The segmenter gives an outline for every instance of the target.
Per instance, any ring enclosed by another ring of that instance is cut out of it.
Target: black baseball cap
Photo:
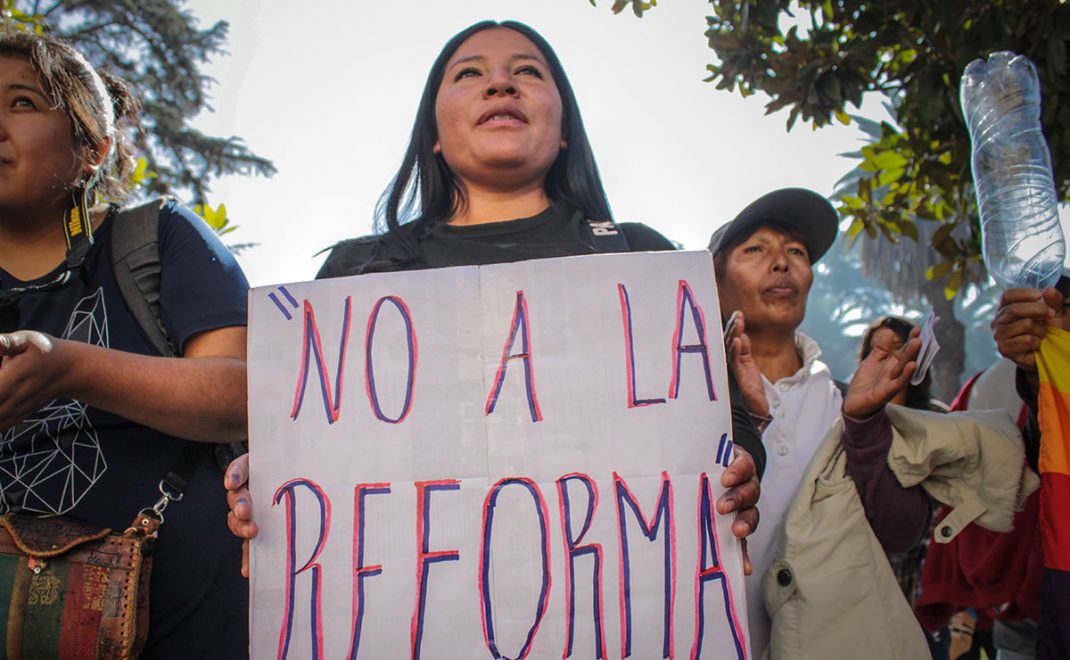
[[[747,237],[762,226],[772,223],[790,227],[798,233],[808,250],[811,263],[816,263],[827,251],[833,243],[838,232],[839,217],[835,209],[826,198],[811,190],[800,188],[784,188],[767,193],[748,205],[730,222],[717,229],[712,236],[708,250],[715,255],[725,246]]]

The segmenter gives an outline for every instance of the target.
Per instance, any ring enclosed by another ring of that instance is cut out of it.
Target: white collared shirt
[[[746,578],[748,617],[752,652],[751,657],[760,658],[768,644],[770,623],[761,594],[761,578],[771,564],[783,536],[783,520],[809,462],[820,443],[841,413],[842,397],[827,366],[817,359],[822,353],[816,342],[801,332],[795,334],[795,344],[804,365],[794,374],[771,383],[762,376],[772,420],[761,437],[768,456],[759,499],[760,522],[758,528],[748,539],[748,550],[753,569],[752,575]]]

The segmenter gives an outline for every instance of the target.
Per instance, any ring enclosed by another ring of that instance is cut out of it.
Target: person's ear
[[[441,147],[440,141],[436,141],[432,148],[432,152],[437,155],[440,155],[442,150]]]
[[[560,147],[563,151],[564,150],[568,149],[568,144],[566,140],[561,138],[560,143]]]
[[[86,154],[83,164],[83,173],[87,179],[92,179],[103,164],[112,147],[112,139],[105,137],[102,141],[99,149],[96,154]]]

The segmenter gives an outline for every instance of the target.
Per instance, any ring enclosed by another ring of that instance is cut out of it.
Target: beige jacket
[[[884,552],[870,528],[853,482],[846,472],[846,457],[841,445],[842,420],[833,427],[813,457],[785,519],[784,540],[770,569],[762,577],[763,598],[772,619],[772,635],[766,656],[776,660],[832,660],[860,658],[867,660],[911,660],[930,656],[924,635],[901,591]],[[954,509],[934,533],[936,542],[949,542],[971,521],[996,531],[1010,531],[1014,510],[1023,506],[1025,497],[1039,486],[1039,480],[1025,464],[1024,449],[1016,426],[1004,411],[982,411],[948,414],[926,412],[889,405],[886,411],[894,430],[888,465],[906,488],[919,484],[936,500]]]

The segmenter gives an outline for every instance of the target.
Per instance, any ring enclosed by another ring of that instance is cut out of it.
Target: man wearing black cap
[[[848,457],[848,470],[855,482],[874,531],[887,551],[903,551],[914,545],[926,531],[929,501],[921,489],[903,489],[885,464],[892,434],[875,434],[871,428],[881,409],[912,373],[914,365],[908,365],[919,345],[915,339],[898,351],[888,345],[855,375],[846,403],[827,366],[818,359],[822,351],[814,341],[799,331],[814,274],[812,266],[831,247],[838,229],[838,215],[826,199],[806,189],[791,188],[772,191],[747,206],[734,220],[718,229],[710,240],[723,318],[729,318],[730,355],[748,408],[761,427],[768,458],[762,486],[762,523],[750,538],[749,551],[754,570],[747,582],[748,616],[754,657],[760,657],[768,643],[770,622],[761,595],[761,578],[770,566],[783,535],[782,522],[812,455],[842,412],[846,422],[844,444]],[[872,506],[875,501],[886,502],[894,496],[896,508]]]

